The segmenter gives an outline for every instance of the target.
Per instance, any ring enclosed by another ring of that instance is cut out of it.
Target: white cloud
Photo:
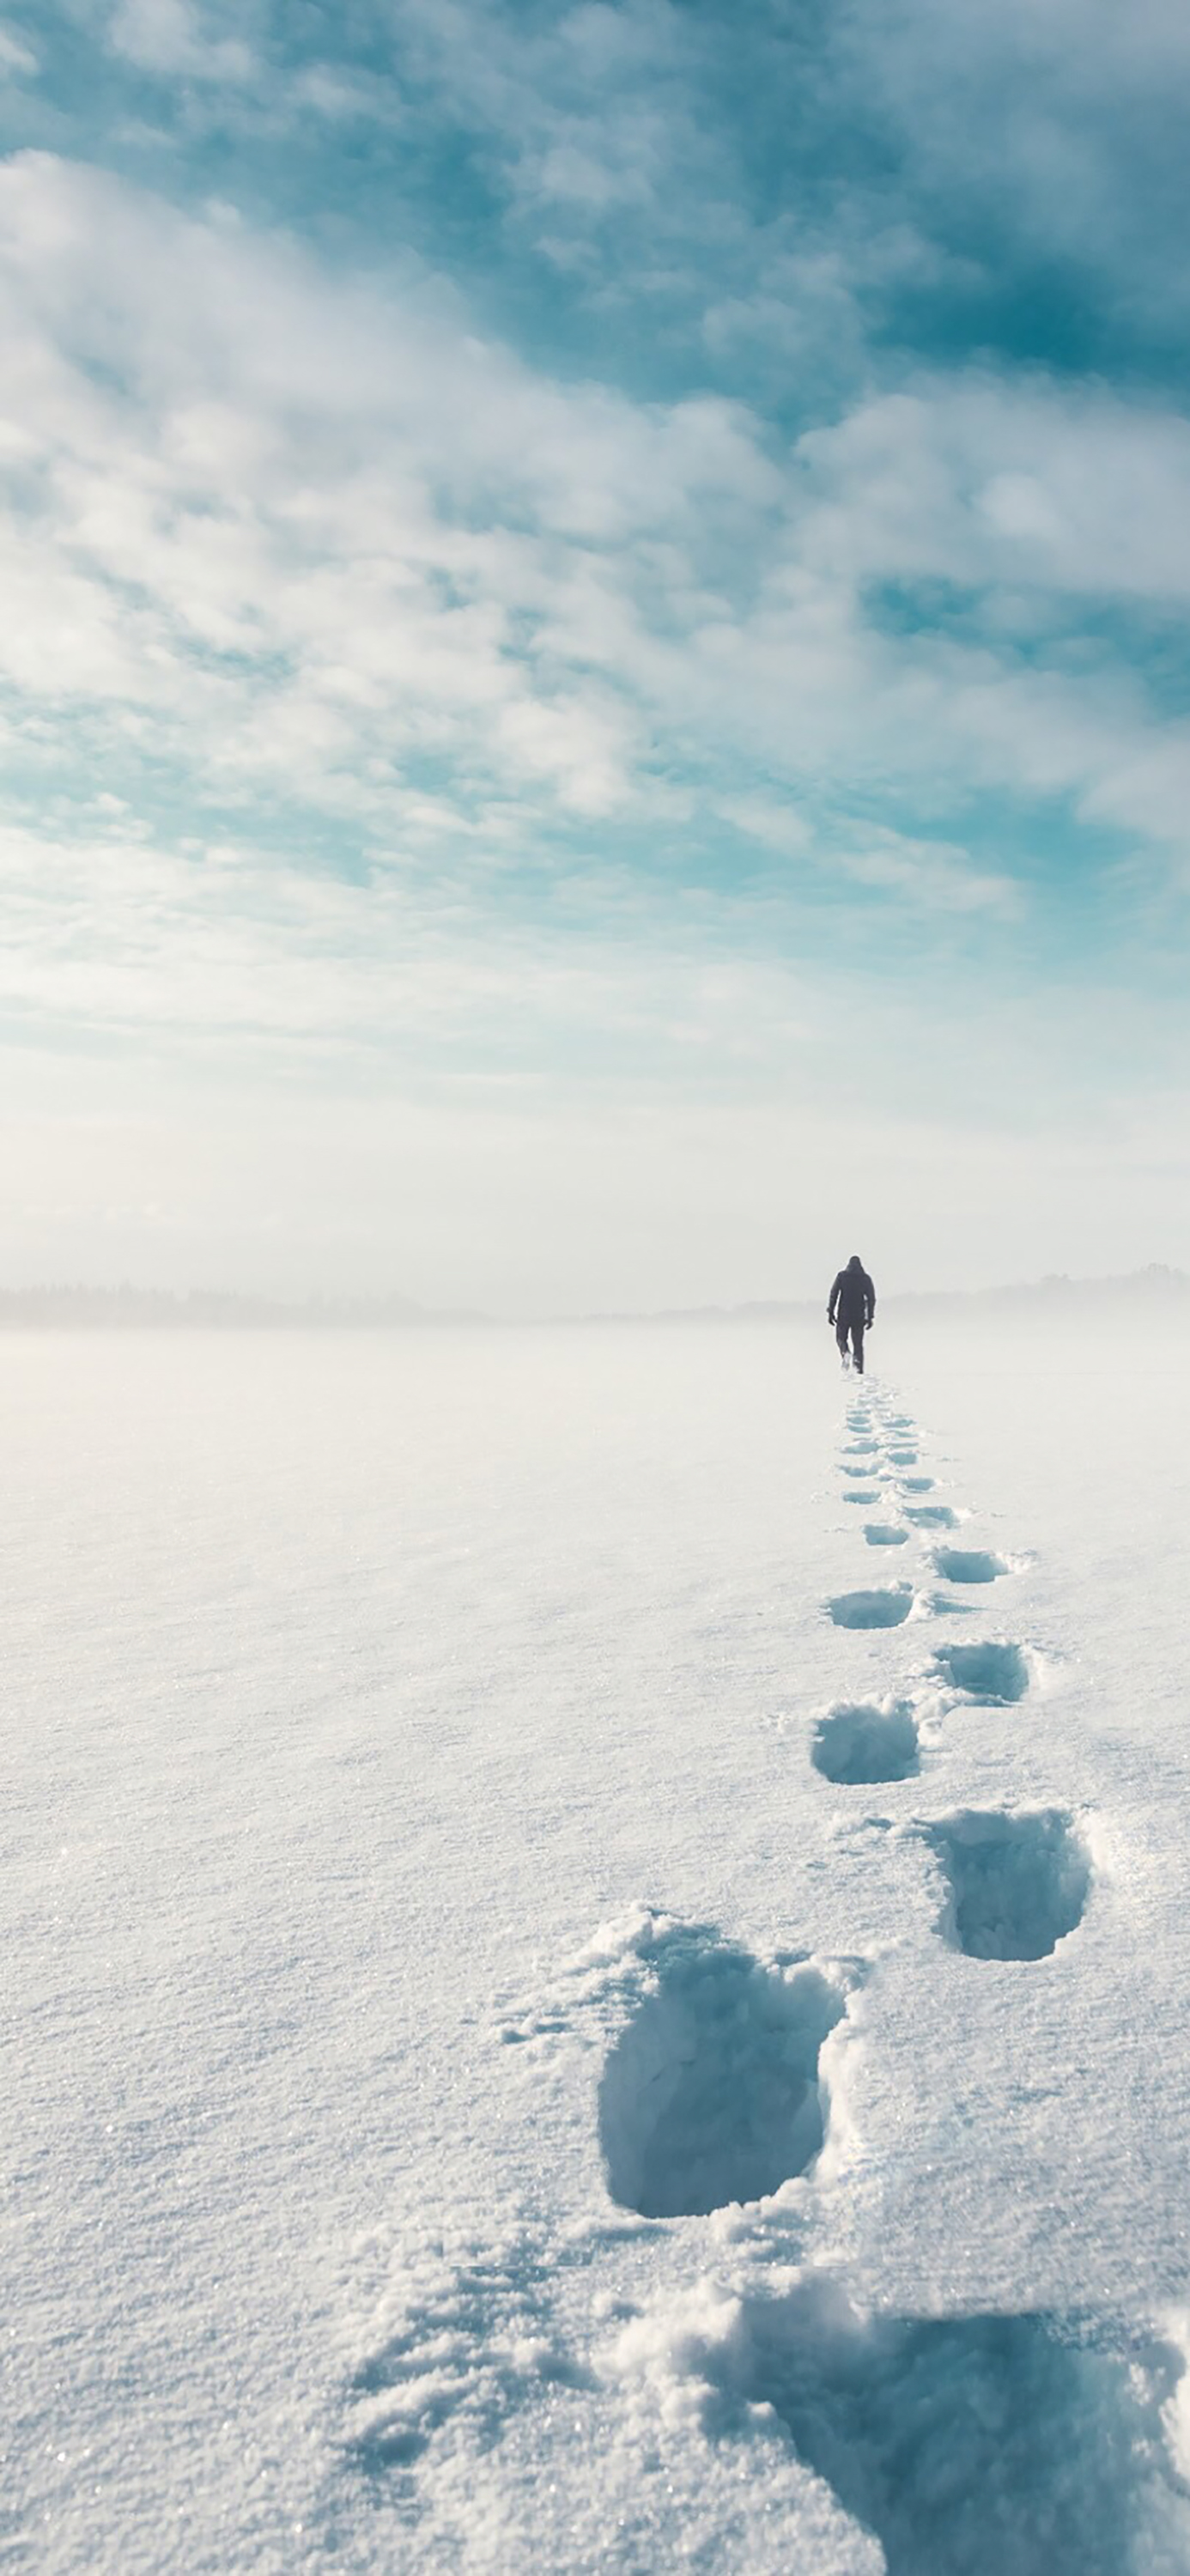
[[[800,448],[817,495],[805,524],[804,549],[809,561],[856,580],[902,575],[1113,600],[1184,601],[1190,593],[1190,421],[1164,408],[1124,401],[1100,387],[1065,392],[1036,379],[1012,382],[974,373],[931,380],[860,406],[836,427],[810,432]]]
[[[190,766],[199,796],[287,795],[381,822],[430,764],[447,774],[463,820],[513,797],[539,833],[555,818],[652,812],[669,776],[759,765],[808,806],[846,803],[851,787],[1058,790],[1129,829],[1181,843],[1182,734],[1148,713],[1133,673],[1104,636],[1093,667],[1041,652],[1025,672],[1014,638],[1023,601],[1043,640],[1076,599],[1121,606],[1182,602],[1190,585],[1190,426],[1154,409],[974,376],[868,401],[782,458],[746,410],[716,399],[653,406],[542,376],[472,332],[457,306],[416,278],[386,291],[334,277],[284,239],[262,239],[225,208],[188,218],[97,173],[27,154],[0,171],[0,295],[11,393],[0,458],[12,495],[0,542],[9,614],[0,630],[0,671],[28,708],[105,711],[114,736],[148,723],[155,755]],[[977,602],[967,630],[890,634],[868,604],[872,585],[894,581],[967,586]]]
[[[578,5],[535,25],[523,13],[475,0],[401,0],[398,23],[408,58],[436,89],[439,112],[485,136],[488,155],[498,163],[517,207],[533,221],[576,217],[581,224],[626,210],[665,223],[667,192],[680,168],[703,166],[707,146],[685,86],[700,49],[697,30],[668,0],[622,0],[621,6]]]
[[[861,841],[820,848],[818,862],[864,886],[898,895],[927,913],[960,915],[988,912],[1009,916],[1022,910],[1021,889],[1007,875],[991,872],[974,862],[969,851],[956,843],[904,834],[889,827],[869,824]],[[742,832],[802,867],[815,851],[818,839],[811,825],[795,809],[755,796],[722,799],[719,810]]]
[[[793,970],[757,955],[738,967],[722,954],[719,905],[661,938],[656,903],[628,882],[606,910],[579,884],[547,921],[512,903],[496,919],[476,883],[433,864],[419,871],[404,848],[352,878],[243,842],[192,839],[184,850],[157,842],[112,798],[98,797],[73,818],[74,829],[0,827],[0,882],[7,930],[0,966],[0,1017],[52,1041],[66,1033],[93,1048],[129,1040],[289,1062],[314,1047],[330,1062],[415,1070],[426,1085],[503,1074],[536,1081],[561,1053],[651,1084],[695,1032],[712,1047],[719,1077],[758,1060],[782,1061],[797,1011]]]
[[[414,289],[399,297],[343,286],[284,244],[256,241],[226,219],[190,221],[104,177],[29,155],[0,172],[0,267],[15,389],[8,565],[24,614],[0,639],[0,664],[18,687],[148,706],[168,745],[184,734],[217,773],[282,772],[305,792],[364,793],[360,763],[377,744],[398,757],[443,749],[491,783],[554,781],[561,803],[591,813],[623,800],[639,721],[607,665],[598,678],[558,657],[546,625],[588,567],[623,549],[632,591],[634,542],[669,543],[687,581],[704,509],[755,522],[780,488],[748,421],[720,401],[642,410],[592,387],[569,390],[537,378]]]
[[[198,813],[214,799],[244,812],[280,794],[420,847],[428,776],[438,849],[483,830],[488,851],[544,846],[554,822],[668,816],[717,770],[777,781],[838,864],[885,894],[938,914],[1004,907],[1002,875],[910,833],[898,853],[846,825],[854,793],[939,809],[985,791],[1068,796],[1089,818],[1186,854],[1187,729],[1148,710],[1126,654],[1020,662],[1021,603],[1060,635],[1069,602],[1176,603],[1190,582],[1190,431],[1176,416],[977,375],[870,401],[780,460],[745,411],[717,401],[637,406],[597,388],[559,386],[473,336],[460,312],[416,280],[386,294],[333,278],[283,240],[262,240],[222,208],[198,222],[96,174],[29,155],[0,172],[0,278],[11,393],[0,455],[13,496],[0,538],[6,600],[0,659],[29,748],[62,757],[83,718],[126,757],[139,745],[189,774]],[[868,607],[870,585],[894,580],[968,585],[978,611],[965,631],[889,634]]]
[[[33,76],[37,74],[39,67],[37,55],[22,36],[17,35],[13,29],[0,22],[0,80]]]
[[[976,866],[966,848],[939,840],[927,840],[872,826],[863,845],[842,852],[840,862],[845,873],[861,884],[902,895],[926,911],[957,915],[987,913],[1011,916],[1023,910],[1020,888],[1009,877]]]
[[[814,835],[810,824],[792,805],[775,803],[759,794],[721,798],[718,811],[740,830],[763,845],[788,857],[801,858],[813,847]]]
[[[214,34],[195,0],[119,0],[111,14],[108,31],[113,50],[144,69],[165,76],[183,76],[204,82],[241,84],[251,79],[255,68],[252,51],[238,35]]]

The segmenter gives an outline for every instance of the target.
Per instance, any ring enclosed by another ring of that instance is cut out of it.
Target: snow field
[[[10,1684],[20,1703],[4,1872],[24,2026],[15,2061],[8,2511],[13,2545],[51,2567],[704,2569],[1169,2571],[1190,2568],[1186,2492],[1186,1929],[1176,1511],[1182,1445],[1167,1363],[1118,1393],[1104,1355],[1027,1376],[999,1348],[903,1342],[898,1368],[965,1456],[962,1476],[875,1378],[839,1401],[818,1340],[702,1332],[195,1348],[27,1346],[3,1388],[11,1479],[5,1536]],[[858,1443],[884,1540],[843,1508]],[[972,1529],[970,1458],[1007,1517]],[[891,1623],[834,1618],[856,1596],[910,1606]],[[939,1565],[940,1529],[992,1575]]]
[[[796,2262],[798,2225],[818,2173],[833,2182],[848,2160],[847,2018],[865,1986],[871,2035],[880,1963],[751,1957],[710,1928],[645,1918],[632,1933],[634,2002],[606,2055],[598,2093],[600,2142],[610,2198],[647,2219],[715,2218],[747,2262],[730,2287],[723,2273],[639,2308],[594,2365],[596,2380],[637,2382],[668,2427],[697,2425],[718,2452],[772,2425],[853,2521],[849,2538],[819,2536],[820,2564],[867,2565],[872,2538],[893,2576],[926,2571],[1185,2569],[1190,2563],[1190,2507],[1181,2469],[1186,2337],[1177,2321],[1138,2327],[1119,2313],[1025,2307],[949,2317],[875,2309],[861,2275],[820,2244],[809,2263]],[[1093,1829],[1068,1810],[1020,1805],[963,1809],[901,1829],[936,1866],[935,1936],[966,1961],[1041,1962],[1078,1933],[1093,1886]],[[914,1688],[869,1704],[834,1704],[814,1724],[813,1767],[843,1787],[909,1780],[942,1758],[949,1728],[973,1711],[1015,1710],[1046,1678],[1047,1658],[1018,1637],[960,1637],[934,1646]],[[923,1579],[827,1596],[823,1608],[833,1627],[869,1633],[971,1615],[962,1593],[1028,1568],[1031,1558],[925,1542]],[[915,1425],[872,1387],[851,1404],[841,1465],[845,1502],[856,1456],[912,1533],[960,1523],[963,1507],[911,1504],[935,1479],[903,1472],[921,1463]],[[673,2563],[752,2564],[737,2516],[708,2528],[705,2504],[669,2535]],[[879,1524],[878,1545],[902,1539],[896,1522]],[[961,1591],[926,1589],[931,1573]],[[1011,1790],[1011,1751],[1000,1762]]]

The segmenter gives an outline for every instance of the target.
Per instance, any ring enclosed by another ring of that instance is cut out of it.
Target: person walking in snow
[[[865,1330],[873,1324],[876,1302],[874,1286],[858,1255],[852,1255],[847,1266],[835,1277],[828,1306],[828,1320],[834,1329],[843,1365],[847,1365],[849,1339],[855,1368],[862,1375],[864,1367],[863,1346]]]

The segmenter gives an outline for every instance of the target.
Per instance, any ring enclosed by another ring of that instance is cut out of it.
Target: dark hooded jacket
[[[864,1327],[870,1325],[874,1318],[876,1301],[874,1285],[858,1256],[852,1256],[846,1268],[837,1275],[831,1291],[828,1313],[830,1322],[844,1324],[849,1328],[856,1323]]]

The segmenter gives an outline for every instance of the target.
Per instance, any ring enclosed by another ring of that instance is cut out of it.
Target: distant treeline
[[[900,1312],[1028,1312],[1064,1308],[1092,1311],[1102,1307],[1166,1302],[1190,1307],[1190,1275],[1166,1264],[1155,1263],[1130,1274],[1078,1280],[1063,1274],[1050,1274],[1038,1282],[967,1292],[913,1292],[888,1301]]]
[[[1165,1264],[1152,1264],[1137,1273],[1081,1281],[1059,1273],[1034,1282],[967,1291],[953,1290],[891,1292],[879,1298],[877,1313],[907,1320],[943,1317],[1032,1316],[1064,1311],[1093,1313],[1113,1308],[1176,1308],[1190,1316],[1190,1275]],[[755,1301],[734,1306],[659,1309],[646,1316],[626,1314],[583,1316],[582,1321],[677,1323],[801,1323],[821,1320],[826,1299],[791,1301]]]
[[[227,1291],[142,1290],[125,1283],[109,1289],[67,1284],[0,1290],[0,1328],[201,1328],[293,1330],[448,1326],[491,1323],[494,1319],[472,1310],[432,1310],[396,1293],[377,1298],[311,1298],[297,1303]],[[1166,1265],[1153,1264],[1137,1273],[1082,1281],[1058,1274],[1033,1283],[970,1291],[924,1291],[889,1294],[877,1311],[905,1321],[943,1317],[1019,1317],[1160,1308],[1190,1314],[1190,1275]],[[756,1301],[731,1307],[711,1306],[537,1319],[557,1324],[801,1324],[822,1319],[823,1301]]]

